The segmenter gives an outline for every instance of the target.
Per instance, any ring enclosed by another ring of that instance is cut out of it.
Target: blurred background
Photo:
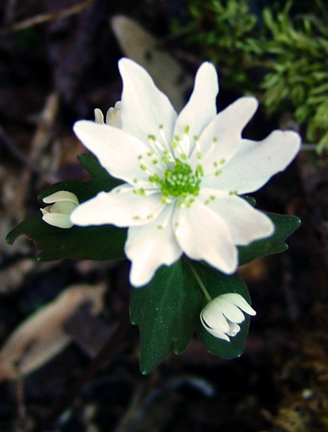
[[[313,432],[328,430],[328,293],[327,287],[328,213],[328,177],[326,148],[328,144],[328,7],[324,1],[232,0],[58,0],[3,0],[0,6],[0,343],[0,431],[141,432],[219,431],[226,432]],[[262,258],[238,270],[248,287],[257,316],[252,319],[244,353],[240,358],[227,361],[209,354],[195,337],[181,356],[172,355],[150,375],[144,377],[139,370],[139,334],[137,328],[125,325],[129,301],[128,262],[38,262],[36,249],[31,241],[22,236],[11,246],[5,243],[6,234],[21,221],[39,211],[38,193],[55,182],[71,178],[87,181],[89,177],[76,158],[84,149],[72,132],[72,124],[79,119],[94,119],[93,109],[100,108],[105,112],[119,100],[122,88],[116,62],[123,56],[130,56],[149,70],[158,86],[169,95],[178,111],[189,98],[195,71],[204,60],[213,61],[220,76],[219,111],[243,94],[254,94],[261,102],[260,108],[244,132],[244,137],[260,140],[274,129],[292,129],[301,133],[304,145],[295,162],[254,195],[261,210],[300,216],[303,226],[287,241],[290,249],[282,254]],[[111,338],[112,343],[102,357],[98,354]]]

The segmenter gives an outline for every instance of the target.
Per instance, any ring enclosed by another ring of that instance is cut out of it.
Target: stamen
[[[146,192],[145,189],[141,188],[139,189],[134,189],[133,191],[136,195],[145,196],[146,196]]]

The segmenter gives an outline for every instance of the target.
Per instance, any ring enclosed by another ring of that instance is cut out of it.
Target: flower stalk
[[[212,298],[209,294],[203,282],[195,269],[191,263],[188,259],[185,259],[185,261],[189,267],[199,285],[199,286],[203,293],[207,301],[210,302],[212,301]]]

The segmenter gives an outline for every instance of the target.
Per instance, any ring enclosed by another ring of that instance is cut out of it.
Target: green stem
[[[203,282],[195,269],[191,263],[187,258],[185,261],[187,261],[186,262],[192,272],[200,287],[204,295],[208,302],[212,301],[212,299],[207,290]]]

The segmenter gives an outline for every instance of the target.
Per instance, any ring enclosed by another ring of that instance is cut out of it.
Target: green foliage
[[[210,335],[203,327],[199,319],[200,312],[204,305],[204,296],[189,266],[192,265],[197,273],[205,284],[208,291],[213,298],[225,293],[235,292],[242,295],[249,303],[250,299],[246,286],[238,276],[227,276],[207,266],[182,259],[170,267],[163,266],[159,269],[151,282],[146,287],[132,290],[130,306],[130,315],[132,323],[139,326],[141,337],[141,352],[140,369],[143,374],[147,374],[164,360],[172,351],[178,355],[186,348],[196,327],[198,336],[205,347],[209,352],[227,358],[239,357],[242,353],[249,325],[249,317],[242,323],[240,333],[229,342],[218,339]]]
[[[179,261],[169,267],[165,266],[160,267],[151,282],[143,288],[132,290],[130,308],[131,323],[139,326],[141,337],[141,352],[140,369],[145,375],[157,366],[172,352],[179,354],[186,348],[195,330],[203,345],[209,352],[228,359],[241,356],[249,326],[249,317],[245,315],[245,319],[240,325],[241,331],[228,342],[214,337],[201,324],[199,316],[207,301],[202,290],[205,288],[212,299],[224,293],[238,293],[250,303],[250,298],[246,286],[237,275],[225,275],[203,263],[193,262],[183,256]],[[39,259],[44,261],[63,259],[115,260],[125,258],[124,252],[127,230],[108,225],[82,227],[74,226],[68,229],[57,228],[44,222],[40,212],[20,224],[7,235],[7,242],[11,244],[22,234],[33,240],[40,251]],[[90,199],[102,191],[109,191],[120,184],[119,180],[112,178],[103,168],[95,157],[89,154],[79,156],[79,161],[94,178],[87,182],[71,180],[58,183],[43,191],[39,196],[40,202],[45,197],[59,191],[65,190],[75,194],[80,203]],[[275,232],[270,238],[255,242],[246,247],[239,247],[239,261],[241,265],[251,261],[261,256],[284,251],[287,247],[284,240],[300,226],[299,218],[268,213],[275,225]],[[256,201],[249,197],[243,197],[254,206]]]
[[[288,249],[288,245],[284,241],[294,232],[299,228],[301,223],[300,219],[294,216],[290,216],[271,213],[267,213],[275,225],[276,228],[274,234],[268,238],[254,242],[248,246],[239,246],[239,265],[243,265],[252,261],[257,258],[273,254],[282,252]]]
[[[201,53],[202,57],[210,59],[218,68],[220,72],[221,80],[226,86],[240,85],[240,88],[244,88],[245,83],[250,83],[245,70],[254,67],[252,55],[249,54],[250,46],[249,39],[257,32],[255,28],[257,20],[255,16],[248,13],[248,0],[243,0],[239,1],[235,0],[222,1],[212,0],[193,0],[189,2],[189,24],[180,25],[177,21],[173,22],[173,33],[177,35],[183,35],[187,42],[197,46]],[[233,77],[228,77],[233,73]]]
[[[282,108],[295,109],[294,115],[297,122],[306,126],[306,138],[311,142],[319,141],[319,151],[328,145],[328,139],[327,135],[328,123],[328,22],[323,22],[319,17],[307,16],[293,22],[287,14],[288,9],[277,15],[276,21],[269,10],[264,11],[264,21],[271,34],[272,40],[268,40],[266,44],[267,54],[271,54],[275,57],[270,66],[271,71],[265,77],[263,83],[265,105],[270,112],[277,111]]]
[[[189,23],[181,25],[175,22],[173,26],[173,35],[183,35],[188,45],[196,46],[202,57],[208,58],[217,65],[223,85],[232,87],[240,93],[255,92],[264,103],[268,113],[292,112],[296,121],[304,127],[306,139],[311,142],[319,142],[318,151],[328,147],[328,5],[318,0],[311,2],[310,9],[307,2],[287,2],[282,11],[274,3],[275,11],[271,9],[250,12],[250,0],[190,0],[188,13]]]
[[[52,226],[42,221],[41,213],[34,215],[21,223],[8,234],[7,241],[11,245],[20,235],[25,235],[34,242],[37,248],[41,251],[38,257],[40,261],[53,261],[62,259],[91,260],[116,260],[125,258],[124,250],[124,246],[126,239],[126,229],[122,229],[109,225],[93,227],[73,227],[69,229],[63,229]]]
[[[25,235],[34,242],[36,246],[41,252],[38,258],[42,261],[50,261],[62,259],[116,260],[125,258],[124,249],[127,230],[110,225],[83,227],[74,226],[69,229],[64,229],[52,226],[44,222],[42,219],[41,211],[21,223],[8,234],[6,240],[11,245],[20,235]],[[79,156],[79,160],[86,170],[95,177],[91,180],[87,182],[83,182],[76,180],[68,180],[57,183],[41,192],[38,197],[41,203],[43,198],[56,192],[64,190],[74,193],[77,197],[80,203],[90,199],[96,195],[101,191],[109,191],[123,182],[113,178],[103,169],[95,157],[90,154],[83,154]]]
[[[141,355],[140,368],[142,373],[146,374],[161,363],[172,351],[179,355],[186,348],[191,338],[202,308],[204,296],[188,266],[185,261],[181,260],[169,267],[164,266],[159,269],[151,282],[146,287],[132,290],[130,305],[130,315],[132,324],[138,325],[141,336]]]
[[[194,270],[204,284],[211,297],[214,298],[222,294],[234,292],[240,294],[250,303],[250,298],[244,282],[236,275],[228,276],[204,264],[196,262],[191,262],[187,259],[183,258],[170,267],[162,266],[148,285],[139,289],[134,289],[131,294],[130,311],[131,322],[139,327],[141,338],[141,354],[140,369],[145,375],[161,363],[170,353],[180,354],[187,346],[195,330],[204,347],[211,353],[229,359],[240,356],[242,354],[249,325],[249,317],[245,315],[245,320],[241,325],[241,331],[229,343],[216,338],[206,331],[200,322],[199,317],[200,311],[204,306],[205,299],[194,275]],[[284,215],[268,214],[276,226],[275,233],[270,238],[255,242],[246,247],[239,247],[239,257],[241,266],[261,256],[282,252],[288,248],[284,241],[300,226],[299,218]],[[189,267],[193,266],[193,271]]]
[[[240,324],[241,329],[239,333],[228,342],[216,338],[205,329],[199,319],[195,330],[198,337],[207,351],[211,353],[227,359],[230,359],[238,357],[242,354],[246,337],[248,332],[250,322],[250,318],[246,313],[244,322]],[[247,302],[251,303],[250,297],[246,286],[242,279],[236,275],[225,275],[209,267],[204,266],[199,263],[195,263],[194,266],[200,275],[211,297],[214,298],[222,294],[229,293],[237,293],[244,297]]]

